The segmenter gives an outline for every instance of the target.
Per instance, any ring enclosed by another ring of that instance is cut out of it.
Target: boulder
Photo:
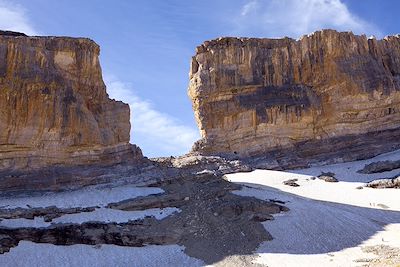
[[[400,176],[397,176],[393,178],[389,178],[377,179],[372,181],[366,184],[367,187],[376,188],[400,188]]]

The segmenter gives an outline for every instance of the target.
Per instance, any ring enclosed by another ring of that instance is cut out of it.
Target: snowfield
[[[247,186],[235,193],[244,196],[253,196],[260,199],[271,199],[283,201],[290,211],[275,216],[275,220],[263,223],[264,227],[275,238],[271,241],[264,242],[257,251],[259,256],[256,262],[270,267],[279,266],[361,266],[366,263],[359,259],[374,259],[376,255],[361,251],[364,246],[383,245],[400,248],[400,191],[396,189],[388,189],[356,188],[374,179],[395,176],[400,170],[374,174],[360,174],[356,172],[367,164],[378,161],[400,159],[400,150],[367,160],[315,167],[287,172],[264,170],[257,170],[250,173],[240,173],[225,175],[227,180]],[[311,178],[317,176],[323,172],[334,172],[339,182],[331,183]],[[282,184],[287,179],[298,179],[299,187],[293,187]]]

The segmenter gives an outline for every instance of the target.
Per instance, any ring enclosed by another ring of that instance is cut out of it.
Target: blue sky
[[[19,31],[34,35],[53,35],[83,37],[88,37],[96,41],[101,47],[101,62],[104,76],[110,96],[131,104],[132,120],[131,142],[139,145],[147,156],[162,156],[177,155],[188,152],[193,142],[199,138],[187,92],[189,63],[196,46],[207,40],[222,36],[280,37],[287,36],[296,38],[322,28],[332,28],[381,37],[386,35],[399,33],[400,24],[397,13],[400,9],[400,1],[394,0],[224,0],[149,0],[145,1],[111,0],[0,0],[0,28]]]

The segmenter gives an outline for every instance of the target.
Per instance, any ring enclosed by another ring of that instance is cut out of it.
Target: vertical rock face
[[[321,150],[321,143],[329,144],[329,140],[346,140],[346,146],[351,146],[353,138],[374,132],[394,131],[400,127],[400,35],[390,36],[380,40],[372,39],[347,32],[338,32],[331,30],[323,30],[303,37],[299,40],[289,39],[223,38],[206,42],[197,48],[197,53],[192,59],[190,75],[189,95],[192,101],[196,119],[203,139],[193,148],[206,154],[234,153],[243,156],[259,155],[272,151],[291,149],[301,144],[314,144],[312,153],[318,154]],[[377,142],[386,142],[375,135]],[[358,140],[356,145],[362,145],[363,141]]]
[[[99,46],[89,39],[60,37],[31,37],[11,32],[0,32],[0,170],[29,169],[57,165],[111,164],[134,160],[142,156],[139,149],[129,144],[129,105],[109,99],[102,77],[99,61]]]

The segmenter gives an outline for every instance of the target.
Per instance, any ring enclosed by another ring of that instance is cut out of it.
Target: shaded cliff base
[[[191,152],[206,155],[211,155],[224,157],[231,160],[235,159],[253,168],[286,170],[289,169],[303,168],[315,165],[323,165],[335,163],[359,160],[371,158],[377,155],[395,150],[400,148],[400,128],[371,132],[364,134],[349,135],[333,138],[300,142],[291,147],[281,148],[272,150],[262,153],[243,155],[232,153],[212,153],[207,149],[213,144],[203,139],[196,142]]]
[[[78,189],[86,186],[100,184],[111,187],[128,184],[141,185],[146,185],[158,182],[179,179],[188,176],[202,174],[206,175],[209,174],[222,175],[228,173],[243,171],[252,171],[251,167],[238,160],[230,160],[217,156],[206,156],[191,154],[179,157],[168,157],[148,159],[138,152],[137,157],[132,157],[131,153],[126,158],[122,157],[122,163],[116,163],[104,164],[104,160],[98,163],[86,164],[81,161],[81,165],[63,166],[65,165],[47,167],[47,168],[12,170],[4,171],[0,172],[0,187],[1,189],[0,196],[14,196],[26,194],[31,195],[40,194],[47,191],[65,191]]]
[[[2,152],[2,147],[0,147],[0,166],[3,166],[0,170],[0,182],[1,194],[16,192],[30,192],[50,190],[58,191],[61,190],[76,189],[81,187],[98,183],[98,184],[110,182],[124,176],[132,175],[134,173],[139,173],[146,164],[141,151],[137,146],[129,144],[124,144],[111,147],[101,147],[94,149],[71,152],[67,158],[66,152],[58,159],[59,154],[53,155],[45,150],[43,155],[40,151],[29,153],[18,151]],[[46,165],[42,166],[45,161]]]

